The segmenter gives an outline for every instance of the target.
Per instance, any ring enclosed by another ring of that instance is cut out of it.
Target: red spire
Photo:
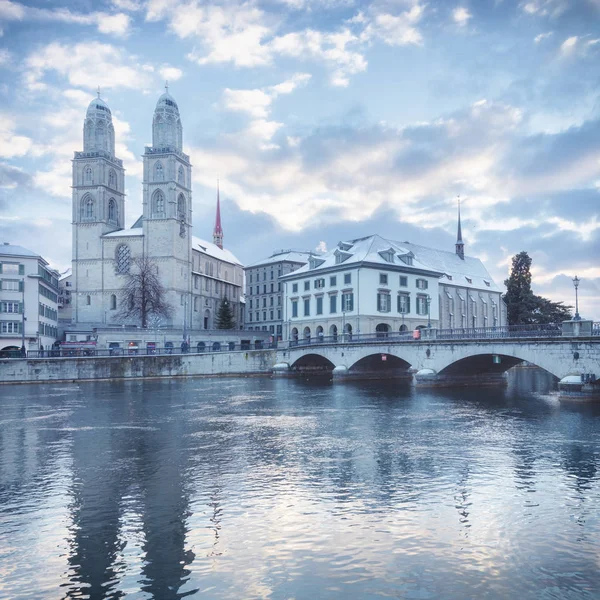
[[[221,224],[220,207],[219,181],[217,182],[217,199],[216,218],[215,227],[213,233],[213,243],[223,250],[223,232]]]

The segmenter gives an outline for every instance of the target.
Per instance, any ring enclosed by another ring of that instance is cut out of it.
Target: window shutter
[[[19,264],[19,275],[24,275],[25,273],[25,266],[23,264]]]
[[[0,264],[0,274],[2,274],[2,266],[3,266],[1,262]]]
[[[23,281],[19,281],[19,291],[22,292],[24,291],[24,283]]]
[[[21,314],[23,313],[23,304],[24,303],[20,302],[18,304],[18,313]]]

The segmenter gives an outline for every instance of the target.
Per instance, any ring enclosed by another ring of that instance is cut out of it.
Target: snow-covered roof
[[[445,274],[440,279],[440,283],[466,288],[479,289],[485,289],[498,292],[502,290],[495,283],[481,260],[477,258],[466,256],[462,260],[455,252],[445,251],[405,242],[405,246],[413,251],[416,257],[432,268]]]
[[[19,257],[34,257],[41,258],[40,255],[19,245],[13,245],[5,242],[3,245],[0,245],[0,256],[5,255]]]
[[[283,262],[307,263],[312,253],[307,251],[282,250],[273,254],[268,258],[257,261],[245,267],[246,269],[261,266],[265,266],[271,264]]]
[[[308,264],[287,275],[282,276],[283,279],[317,271],[321,269],[332,268],[343,269],[365,263],[376,264],[388,267],[392,265],[399,266],[408,271],[412,270],[421,272],[428,271],[435,276],[439,275],[437,270],[427,264],[422,262],[403,244],[385,239],[378,235],[374,235],[366,237],[338,243],[336,247],[322,255],[313,255]]]
[[[194,236],[192,238],[192,249],[198,251],[205,253],[213,258],[233,264],[241,266],[241,262],[228,250],[219,248],[219,247],[212,243]]]
[[[138,227],[134,228],[126,229],[119,230],[105,234],[103,237],[108,238],[123,237],[140,236],[144,235],[142,227]]]
[[[60,274],[59,281],[62,281],[72,276],[72,269],[73,268],[69,267],[64,272]]]
[[[339,242],[335,248],[320,256],[313,255],[308,264],[289,274],[282,276],[282,279],[298,277],[324,269],[344,269],[366,263],[374,264],[389,268],[394,265],[404,271],[427,272],[440,277],[440,283],[481,290],[500,291],[480,259],[466,256],[463,260],[453,252],[440,250],[406,242],[400,242],[383,238],[377,234],[362,238]]]

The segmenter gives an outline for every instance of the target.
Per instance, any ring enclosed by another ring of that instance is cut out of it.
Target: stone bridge
[[[331,374],[335,380],[354,378],[382,378],[389,377],[411,379],[414,374],[417,385],[438,386],[501,384],[506,381],[504,375],[507,370],[525,361],[546,370],[561,381],[561,391],[600,393],[600,336],[572,338],[538,338],[462,340],[373,340],[354,343],[312,343],[278,350],[278,363],[275,368],[276,374]]]

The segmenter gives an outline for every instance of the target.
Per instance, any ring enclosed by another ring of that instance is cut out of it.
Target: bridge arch
[[[524,362],[527,362],[546,371],[555,377],[560,379],[560,374],[556,373],[552,367],[548,364],[544,365],[545,361],[534,360],[531,358],[527,359],[507,353],[477,353],[462,357],[447,364],[438,370],[438,375],[457,376],[494,375],[501,375],[513,367]]]
[[[301,356],[290,366],[290,370],[296,372],[314,375],[330,375],[335,367],[334,363],[322,355],[314,353],[309,353]]]
[[[413,378],[409,371],[411,365],[409,362],[395,355],[383,352],[379,352],[366,355],[355,362],[350,366],[348,370],[351,375],[369,374],[373,376],[396,377],[402,377]]]

